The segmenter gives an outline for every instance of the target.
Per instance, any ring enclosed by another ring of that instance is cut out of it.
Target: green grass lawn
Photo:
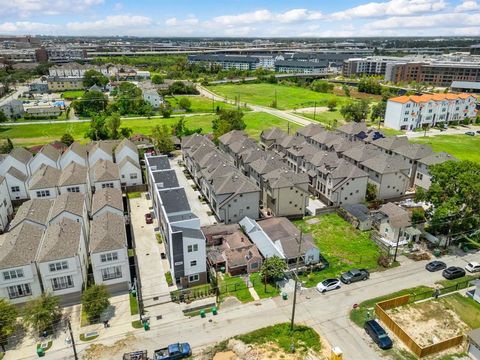
[[[314,117],[314,114],[309,112],[307,113],[297,113],[300,115],[313,120],[317,121],[326,126],[336,128],[342,125],[346,122],[343,118],[338,109],[334,111],[329,111],[317,112]]]
[[[72,90],[70,91],[66,91],[62,93],[62,97],[65,99],[77,99],[83,96],[85,92],[82,90]]]
[[[81,123],[56,123],[54,119],[51,123],[38,125],[34,124],[20,125],[16,126],[6,125],[0,126],[0,139],[10,138],[16,146],[30,146],[48,143],[54,140],[59,140],[63,134],[70,133],[75,139],[84,143],[89,141],[83,137],[89,126],[89,122]],[[250,136],[258,139],[262,130],[274,126],[280,127],[286,131],[288,128],[288,121],[266,113],[260,112],[245,112],[244,119],[247,126],[246,131]],[[174,124],[178,121],[177,117],[165,119],[163,118],[127,120],[122,120],[121,127],[129,127],[133,129],[133,133],[151,134],[153,126],[165,124],[169,126]],[[202,115],[187,117],[185,118],[187,126],[191,128],[201,127],[204,133],[208,133],[212,131],[211,124],[216,115]],[[290,129],[292,133],[301,126],[296,124],[290,123]]]
[[[261,299],[273,297],[278,296],[280,293],[279,289],[274,285],[267,283],[266,292],[265,290],[265,286],[263,282],[259,273],[252,273],[254,274],[250,275],[250,279],[252,282],[254,286],[254,288],[256,292]]]
[[[311,328],[301,325],[296,325],[292,332],[290,329],[290,323],[283,323],[259,329],[249,333],[237,336],[236,338],[247,344],[253,344],[263,345],[267,343],[273,343],[286,352],[289,353],[292,342],[294,343],[296,351],[300,353],[305,353],[310,350],[317,352],[321,350],[321,345],[320,338],[317,332]]]
[[[138,302],[137,298],[132,295],[132,293],[130,293],[129,297],[130,305],[130,309],[131,315],[137,315],[139,312],[138,306]]]
[[[438,300],[444,302],[447,307],[456,312],[460,319],[468,325],[471,329],[475,329],[480,327],[480,304],[474,300],[470,298],[464,296],[458,293],[450,295],[441,298]]]
[[[191,103],[191,113],[211,113],[216,112],[217,107],[220,109],[233,109],[237,108],[233,105],[218,101],[214,101],[203,96],[177,96],[173,97],[169,96],[164,99],[170,103],[175,110],[175,114],[176,113],[185,111],[179,107],[179,101],[183,98],[187,98]]]
[[[443,151],[447,152],[461,160],[469,160],[477,162],[480,162],[480,151],[473,151],[476,149],[480,149],[480,136],[469,136],[461,134],[462,135],[441,135],[426,137],[415,138],[409,139],[413,142],[431,145],[434,151]]]
[[[257,84],[231,84],[208,86],[209,90],[230,100],[232,100],[240,98],[240,103],[249,103],[264,106],[270,106],[275,99],[276,92],[277,106],[278,109],[293,109],[313,106],[314,102],[319,106],[326,106],[328,101],[333,98],[337,100],[337,106],[339,107],[347,101],[347,98],[328,93],[323,93],[315,92],[306,88],[274,84],[261,83]]]
[[[466,287],[465,283],[479,278],[479,276],[470,275],[466,275],[466,276],[459,278],[450,280],[446,279],[441,280],[435,283],[444,286],[442,287],[446,288],[457,285],[458,284],[462,284],[463,287]]]
[[[305,281],[308,288],[316,285],[320,281],[333,276],[335,277],[352,268],[361,268],[374,269],[378,268],[377,261],[380,254],[380,249],[370,238],[370,233],[357,230],[349,223],[343,219],[338,214],[334,213],[332,214],[327,214],[317,217],[321,221],[311,225],[306,222],[307,219],[294,221],[295,225],[301,229],[306,233],[311,233],[322,255],[327,259],[330,264],[329,268],[323,271],[302,275],[302,281]]]
[[[218,279],[218,284],[220,291],[220,296],[221,302],[225,297],[230,296],[235,297],[243,303],[249,302],[254,300],[250,293],[248,288],[246,284],[242,278],[237,276],[233,277],[227,274],[223,274],[223,280],[219,274]]]

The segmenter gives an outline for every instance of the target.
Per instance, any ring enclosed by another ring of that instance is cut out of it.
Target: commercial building
[[[478,99],[474,96],[470,94],[448,94],[421,95],[403,96],[388,99],[385,117],[385,126],[393,129],[402,130],[412,130],[426,126],[432,127],[441,124],[448,124],[452,122],[457,122],[475,118],[477,114],[476,108]]]
[[[328,62],[324,61],[315,61],[317,62],[309,61],[285,60],[277,60],[274,64],[275,71],[281,73],[292,73],[315,74],[327,74],[329,69]]]
[[[229,55],[205,54],[199,55],[189,55],[188,58],[189,63],[193,64],[197,64],[204,65],[209,67],[218,66],[224,69],[255,70],[259,66],[260,62],[259,58],[249,56]]]
[[[54,92],[61,92],[69,90],[80,90],[84,88],[83,83],[83,77],[76,77],[72,76],[68,77],[54,77],[50,76],[47,78],[48,90]]]

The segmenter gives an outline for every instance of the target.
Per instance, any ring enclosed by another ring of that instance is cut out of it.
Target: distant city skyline
[[[0,0],[0,35],[96,35],[100,36],[119,35],[180,37],[184,36],[227,37],[358,37],[381,36],[480,36],[480,0],[396,0],[371,2],[354,0],[344,1],[309,1],[301,0],[293,1],[237,0],[221,2],[211,0],[197,1],[179,0],[170,2],[150,0],[139,1],[81,0]]]

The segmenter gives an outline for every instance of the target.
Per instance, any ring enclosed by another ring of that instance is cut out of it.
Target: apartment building
[[[384,76],[387,70],[387,64],[393,63],[401,61],[405,61],[406,58],[398,57],[388,57],[370,56],[363,58],[352,58],[344,60],[343,65],[342,71],[342,75],[346,77],[354,77],[360,75],[375,75]]]
[[[285,60],[277,60],[274,64],[274,68],[276,72],[283,73],[290,73],[313,74],[327,74],[329,69],[329,65],[327,61],[319,61],[315,62],[307,61]]]
[[[189,55],[188,60],[190,64],[195,64],[204,65],[210,67],[218,66],[224,69],[255,70],[260,64],[259,58],[250,56],[229,55],[211,54],[201,54],[199,55]]]
[[[75,62],[68,63],[59,65],[55,65],[49,68],[49,76],[54,77],[74,77],[83,78],[86,71],[90,70],[94,70],[103,74],[103,75],[108,77],[111,76],[108,66],[104,65],[99,65],[99,66],[87,64],[82,64]]]
[[[0,106],[0,109],[8,119],[18,119],[24,116],[25,110],[24,112],[24,108],[23,101],[15,99],[13,99],[9,101]]]
[[[412,130],[426,126],[430,127],[442,124],[446,124],[475,118],[477,114],[476,108],[478,99],[474,96],[470,94],[450,94],[445,94],[401,96],[389,99],[387,103],[387,107],[385,117],[385,126],[391,128],[399,130]]]
[[[0,174],[0,234],[5,231],[11,219],[13,212],[13,207],[11,201],[8,187],[6,178]]]
[[[69,77],[57,77],[59,76],[53,77],[47,77],[47,82],[48,90],[54,92],[61,92],[71,90],[80,90],[84,89],[83,81],[83,77],[75,77],[71,76]]]

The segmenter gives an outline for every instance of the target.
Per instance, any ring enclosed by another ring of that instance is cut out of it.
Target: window
[[[417,173],[417,179],[422,180],[423,178],[423,174],[419,173]]]
[[[105,183],[100,186],[103,188],[114,188],[114,184],[112,183]]]
[[[118,253],[116,252],[112,252],[114,253],[109,253],[103,254],[99,257],[101,257],[101,262],[108,262],[118,260]]]
[[[199,281],[199,275],[197,274],[193,275],[190,275],[188,279],[189,282],[194,282]]]
[[[23,270],[22,269],[19,269],[15,270],[5,271],[3,274],[5,280],[7,280],[19,278],[23,278],[24,276]]]
[[[130,179],[137,179],[138,175],[135,173],[131,173],[130,175]]]
[[[36,191],[36,194],[38,198],[45,197],[49,197],[50,195],[50,191],[48,190],[39,190],[41,191]]]
[[[197,265],[197,261],[195,260],[190,262],[190,266],[192,266],[192,267]]]
[[[20,190],[19,186],[12,186],[11,189],[12,192],[19,192]]]
[[[190,252],[194,252],[198,251],[198,244],[193,244],[195,245],[188,245],[187,250],[190,254]]]
[[[32,294],[31,292],[31,288],[29,284],[23,284],[21,285],[17,285],[8,287],[8,290],[9,298],[12,299],[28,296]]]
[[[258,262],[255,262],[251,264],[250,267],[252,269],[257,269],[259,266]]]
[[[52,287],[54,291],[70,288],[74,287],[74,285],[73,280],[71,275],[67,275],[69,276],[65,276],[52,279]]]
[[[80,187],[68,187],[67,190],[67,192],[72,193],[79,193],[80,191]]]
[[[105,281],[120,278],[122,277],[122,271],[120,266],[114,266],[116,267],[111,267],[100,270],[102,271],[102,280]]]
[[[49,264],[49,268],[51,272],[60,271],[60,270],[64,270],[68,269],[68,263],[67,261],[63,261],[61,262],[53,263]]]

